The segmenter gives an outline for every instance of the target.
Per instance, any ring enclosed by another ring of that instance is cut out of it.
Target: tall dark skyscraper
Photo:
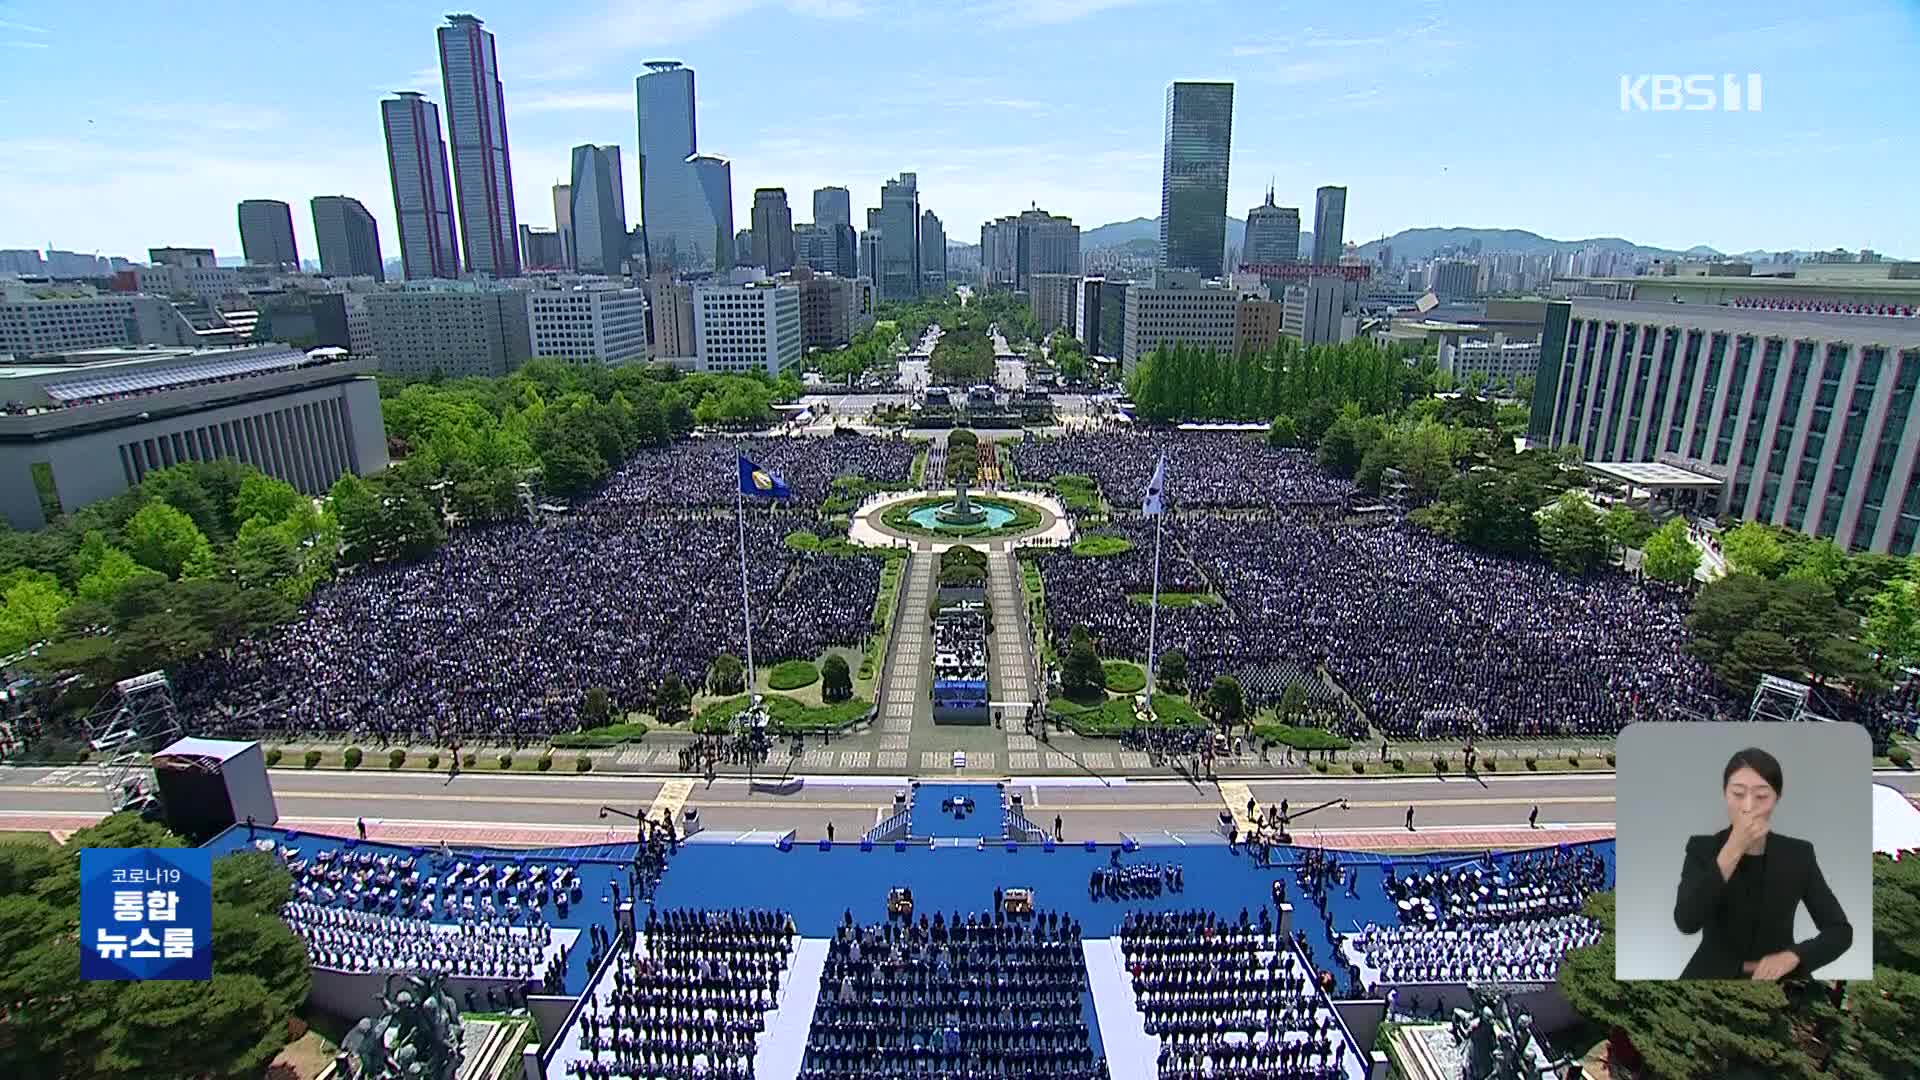
[[[626,225],[623,184],[618,145],[583,145],[572,148],[569,226],[573,244],[573,265],[576,269],[611,275],[620,273],[626,261],[629,238]]]
[[[1245,244],[1242,260],[1245,264],[1264,265],[1297,263],[1299,252],[1300,220],[1298,208],[1275,206],[1273,190],[1270,185],[1264,204],[1249,211],[1246,221]]]
[[[322,273],[331,276],[371,276],[384,282],[385,272],[375,219],[356,198],[337,196],[316,196],[310,201]]]
[[[1167,88],[1161,212],[1159,220],[1159,263],[1162,267],[1196,271],[1207,277],[1221,277],[1225,256],[1227,191],[1232,128],[1233,84],[1228,82],[1174,82]]]
[[[723,157],[698,153],[694,72],[677,61],[649,61],[647,73],[636,78],[641,211],[650,273],[667,270],[692,271],[724,270],[733,265],[735,252],[730,163]]]
[[[1321,186],[1316,193],[1313,256],[1314,265],[1329,266],[1338,265],[1344,249],[1344,218],[1347,189],[1341,186]]]
[[[792,270],[795,262],[795,243],[791,209],[784,188],[762,188],[755,191],[751,214],[752,265],[762,266],[770,275]]]
[[[461,235],[468,270],[502,277],[517,276],[521,270],[503,91],[497,68],[494,37],[474,15],[448,15],[448,25],[437,29]]]
[[[850,192],[844,187],[831,186],[816,189],[813,194],[814,225],[829,230],[831,248],[833,253],[832,270],[838,275],[851,278],[858,275],[857,232],[852,224]]]
[[[920,294],[922,283],[920,236],[920,209],[916,173],[903,172],[897,178],[883,182],[880,206],[869,210],[868,228],[879,232],[879,263],[873,272],[877,299],[913,299]]]
[[[290,205],[279,200],[251,199],[238,204],[238,224],[245,260],[251,266],[279,266],[296,271],[300,269],[297,247],[293,231]]]
[[[460,268],[446,150],[442,136],[439,109],[417,92],[407,91],[381,102],[382,114],[404,275],[407,280],[459,277]]]

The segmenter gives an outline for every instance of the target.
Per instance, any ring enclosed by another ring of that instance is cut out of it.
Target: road
[[[279,770],[270,773],[281,814],[300,827],[333,832],[364,818],[376,836],[535,843],[585,842],[612,837],[597,811],[603,805],[654,810],[681,804],[698,809],[707,829],[795,831],[803,838],[821,836],[831,821],[839,838],[855,838],[889,812],[905,781],[814,777],[787,791],[751,787],[746,780],[721,779],[712,784],[673,778],[467,774],[449,782],[444,776],[371,770],[348,772]],[[1286,798],[1293,813],[1331,799],[1348,798],[1348,809],[1330,808],[1295,823],[1297,837],[1348,846],[1481,846],[1446,836],[1449,831],[1493,831],[1486,843],[1517,844],[1536,834],[1543,843],[1570,832],[1611,831],[1615,785],[1610,774],[1512,776],[1397,779],[1314,777],[1198,784],[1163,779],[1068,786],[1044,781],[1013,782],[1032,819],[1049,828],[1056,814],[1067,839],[1117,840],[1122,836],[1211,833],[1228,806],[1243,813],[1249,795],[1262,805]],[[71,829],[103,813],[104,803],[93,768],[0,768],[0,828]],[[1880,774],[1876,779],[1920,797],[1920,775]],[[1403,826],[1407,806],[1415,808],[1417,829],[1409,836]],[[1540,830],[1526,829],[1527,814],[1538,805]]]

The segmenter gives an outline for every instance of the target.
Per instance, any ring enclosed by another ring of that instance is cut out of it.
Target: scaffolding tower
[[[103,758],[101,781],[111,812],[140,808],[155,797],[156,788],[150,756],[184,735],[171,687],[164,671],[155,671],[121,680],[88,716],[86,725],[92,750]]]
[[[1816,712],[1811,706],[1816,704],[1811,687],[1806,684],[1772,675],[1765,675],[1762,679],[1753,696],[1749,714],[1749,721],[1827,721],[1831,718]]]

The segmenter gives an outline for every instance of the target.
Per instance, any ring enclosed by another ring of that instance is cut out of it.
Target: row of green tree
[[[1285,415],[1307,442],[1315,442],[1344,406],[1353,405],[1366,415],[1393,416],[1408,404],[1431,394],[1436,370],[1429,365],[1409,366],[1402,350],[1384,348],[1366,340],[1307,347],[1285,337],[1273,350],[1240,356],[1186,344],[1163,345],[1139,360],[1126,385],[1141,419],[1155,424],[1195,420],[1262,421]]]
[[[307,948],[279,917],[292,892],[291,876],[271,855],[251,851],[223,856],[213,864],[212,978],[204,982],[88,982],[79,977],[80,851],[86,848],[183,847],[183,839],[133,814],[119,814],[74,834],[65,846],[54,848],[21,843],[0,843],[0,1032],[0,1075],[58,1080],[132,1080],[149,1077],[262,1077],[299,1025],[294,1016],[306,1003],[312,987]]]
[[[842,380],[861,375],[871,370],[891,367],[897,361],[898,324],[889,319],[876,323],[844,346],[809,357],[809,366],[828,379]]]
[[[945,463],[945,479],[948,484],[973,484],[977,480],[980,462],[979,440],[977,434],[969,429],[962,428],[949,432]]]
[[[897,322],[901,336],[910,347],[920,341],[929,327],[937,323],[945,331],[960,328],[971,328],[985,332],[989,326],[997,324],[1010,344],[1039,340],[1041,335],[1028,299],[1022,294],[1002,291],[975,291],[964,305],[956,292],[950,291],[942,295],[923,297],[910,301],[883,302],[877,309],[877,318]]]
[[[1920,858],[1873,856],[1872,940],[1873,980],[1846,983],[1842,1001],[1830,997],[1833,984],[1784,981],[1619,981],[1615,979],[1616,914],[1614,893],[1597,894],[1585,907],[1605,931],[1598,945],[1570,952],[1559,970],[1558,983],[1574,1008],[1598,1030],[1621,1029],[1644,1059],[1646,1075],[1700,1080],[1749,1077],[1773,1080],[1874,1080],[1920,1076],[1920,1041],[1913,1038],[1914,1017],[1920,1017]]]
[[[993,381],[995,374],[995,353],[993,344],[983,327],[957,326],[950,329],[943,326],[943,332],[936,344],[929,365],[929,376],[933,384],[964,388]]]

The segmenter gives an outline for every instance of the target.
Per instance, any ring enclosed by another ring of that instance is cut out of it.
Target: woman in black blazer
[[[1683,979],[1744,979],[1777,980],[1787,976],[1808,977],[1846,951],[1852,943],[1853,929],[1818,866],[1813,846],[1807,841],[1771,832],[1770,817],[1785,786],[1779,761],[1761,749],[1749,748],[1732,755],[1723,774],[1723,792],[1730,822],[1728,829],[1689,838],[1674,910],[1675,925],[1684,934],[1702,933],[1701,943],[1679,977]],[[1819,932],[1806,942],[1793,943],[1794,914],[1804,902]]]

